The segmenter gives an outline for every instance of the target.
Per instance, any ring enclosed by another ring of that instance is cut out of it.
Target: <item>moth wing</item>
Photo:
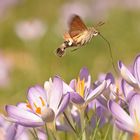
[[[65,41],[69,40],[71,38],[70,34],[66,32],[67,33],[64,33],[63,37]]]
[[[76,36],[82,32],[82,31],[87,30],[87,27],[86,26],[78,15],[73,15],[69,23],[69,33],[72,38],[75,36]]]

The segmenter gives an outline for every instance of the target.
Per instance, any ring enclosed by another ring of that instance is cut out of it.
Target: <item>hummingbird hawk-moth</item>
[[[64,42],[62,44],[58,49],[57,47],[56,54],[60,57],[62,57],[64,54],[66,49],[72,47],[77,48],[72,51],[76,50],[81,47],[88,43],[93,37],[98,35],[104,39],[108,45],[110,54],[111,62],[112,60],[112,65],[116,73],[117,73],[117,71],[114,64],[112,52],[109,41],[104,38],[104,36],[98,31],[93,27],[87,27],[78,15],[73,15],[69,23],[69,28],[68,32],[64,33],[63,38],[64,38]],[[96,25],[99,26],[100,26],[104,24],[103,22],[100,22]]]
[[[77,15],[73,15],[69,23],[69,31],[65,33],[64,34],[63,36],[64,40],[63,44],[58,48],[57,47],[56,54],[60,57],[62,57],[64,55],[65,51],[65,49],[72,47],[78,48],[88,43],[93,37],[98,35],[99,34],[99,30],[98,32],[94,27],[86,27],[86,26],[79,16]]]

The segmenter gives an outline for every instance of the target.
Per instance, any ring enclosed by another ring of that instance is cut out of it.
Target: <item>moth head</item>
[[[99,31],[95,30],[93,32],[94,37],[95,35],[96,37],[99,33]]]

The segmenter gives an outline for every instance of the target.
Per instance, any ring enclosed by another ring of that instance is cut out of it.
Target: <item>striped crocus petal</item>
[[[79,76],[81,81],[84,80],[85,82],[85,84],[86,88],[90,88],[91,84],[91,75],[89,73],[88,69],[85,67],[83,67],[80,71]]]
[[[109,100],[108,103],[108,107],[110,110],[115,119],[125,125],[129,127],[134,128],[134,124],[132,119],[119,105],[112,100]]]
[[[63,94],[63,81],[58,77],[54,77],[52,86],[50,92],[52,93],[49,93],[50,97],[49,107],[52,108],[55,113],[56,113],[59,105],[61,101]]]
[[[68,93],[64,95],[61,101],[56,113],[56,117],[58,117],[59,114],[63,112],[64,112],[64,111],[68,105],[69,103],[70,98],[70,94]]]
[[[124,96],[126,100],[127,101],[131,101],[129,100],[133,97],[134,93],[135,95],[134,88],[130,85],[124,80],[121,81],[121,86]]]
[[[70,95],[70,101],[71,101],[76,104],[83,104],[85,102],[84,98],[80,96],[77,92],[71,92]]]
[[[134,71],[134,75],[138,81],[140,85],[140,55],[138,55],[135,60],[134,63],[133,69]]]
[[[120,70],[121,76],[122,76],[125,81],[126,79],[126,82],[135,87],[138,87],[138,82],[134,76],[132,74],[120,60],[118,63],[118,66]]]
[[[44,125],[44,123],[42,119],[37,115],[33,113],[20,108],[16,106],[11,105],[7,105],[6,108],[5,108],[8,114],[12,119],[13,117],[13,121],[21,125],[29,127],[36,127]]]
[[[63,94],[66,94],[68,92],[73,92],[74,91],[73,88],[63,81]],[[75,85],[74,84],[74,86],[75,86]]]
[[[129,109],[130,115],[134,121],[136,126],[138,126],[135,128],[139,129],[140,132],[140,109],[139,105],[140,101],[140,95],[139,94],[135,94],[132,98],[130,102]]]
[[[70,82],[69,86],[75,91],[76,91],[76,79],[72,79]]]
[[[116,120],[115,119],[115,123],[119,129],[120,128],[122,130],[133,133],[134,131],[134,126],[131,126],[126,123],[126,124],[123,122]]]
[[[62,124],[59,120],[56,120],[55,124],[56,130],[61,131],[72,131],[72,130],[68,123],[64,121]]]
[[[7,130],[6,137],[5,139],[8,140],[14,140],[16,136],[17,131],[16,133],[17,130],[17,124],[13,124],[9,125],[9,126]]]
[[[103,82],[92,91],[91,92],[87,97],[86,99],[86,103],[88,103],[94,99],[101,94],[106,87],[106,83],[107,85],[106,80],[103,81]]]

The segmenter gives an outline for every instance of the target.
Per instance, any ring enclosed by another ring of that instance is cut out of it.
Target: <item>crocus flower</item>
[[[11,68],[10,64],[6,59],[0,51],[0,87],[7,87],[9,85],[10,81],[10,72]]]
[[[108,103],[108,106],[111,112],[115,119],[115,124],[120,128],[123,130],[133,133],[135,133],[140,134],[140,110],[139,106],[140,96],[139,94],[135,94],[131,99],[130,103],[128,108],[129,108],[128,113],[119,105],[112,100],[111,99]]]
[[[29,136],[27,132],[27,129],[25,127],[9,122],[3,117],[5,116],[0,116],[0,139],[3,140],[29,140]]]
[[[70,82],[70,86],[73,90],[73,93],[72,90],[70,95],[71,97],[71,101],[77,104],[77,103],[80,104],[87,104],[94,99],[103,92],[106,87],[107,82],[106,81],[105,79],[101,84],[96,87],[97,88],[92,89],[91,84],[91,77],[87,69],[88,68],[82,68],[79,75],[78,80],[74,79]]]
[[[23,21],[19,22],[16,26],[15,30],[17,35],[18,35],[18,37],[25,41],[28,41],[37,39],[41,37],[45,34],[46,30],[46,26],[38,19],[33,19],[35,20]]]
[[[130,71],[120,60],[118,64],[122,78],[135,89],[135,90],[140,89],[140,55],[138,55],[135,60],[133,65],[132,72],[130,72]]]
[[[63,95],[63,84],[61,79],[57,77],[54,77],[53,81],[48,91],[45,91],[42,87],[38,86],[32,87],[29,89],[27,97],[28,101],[28,103],[21,103],[17,105],[19,106],[8,105],[6,106],[6,110],[8,114],[12,119],[11,121],[15,122],[21,125],[29,127],[36,127],[41,126],[45,124],[45,122],[52,122],[60,113],[64,111],[64,110],[67,106],[69,102],[69,98],[70,98],[69,94],[67,94]]]

